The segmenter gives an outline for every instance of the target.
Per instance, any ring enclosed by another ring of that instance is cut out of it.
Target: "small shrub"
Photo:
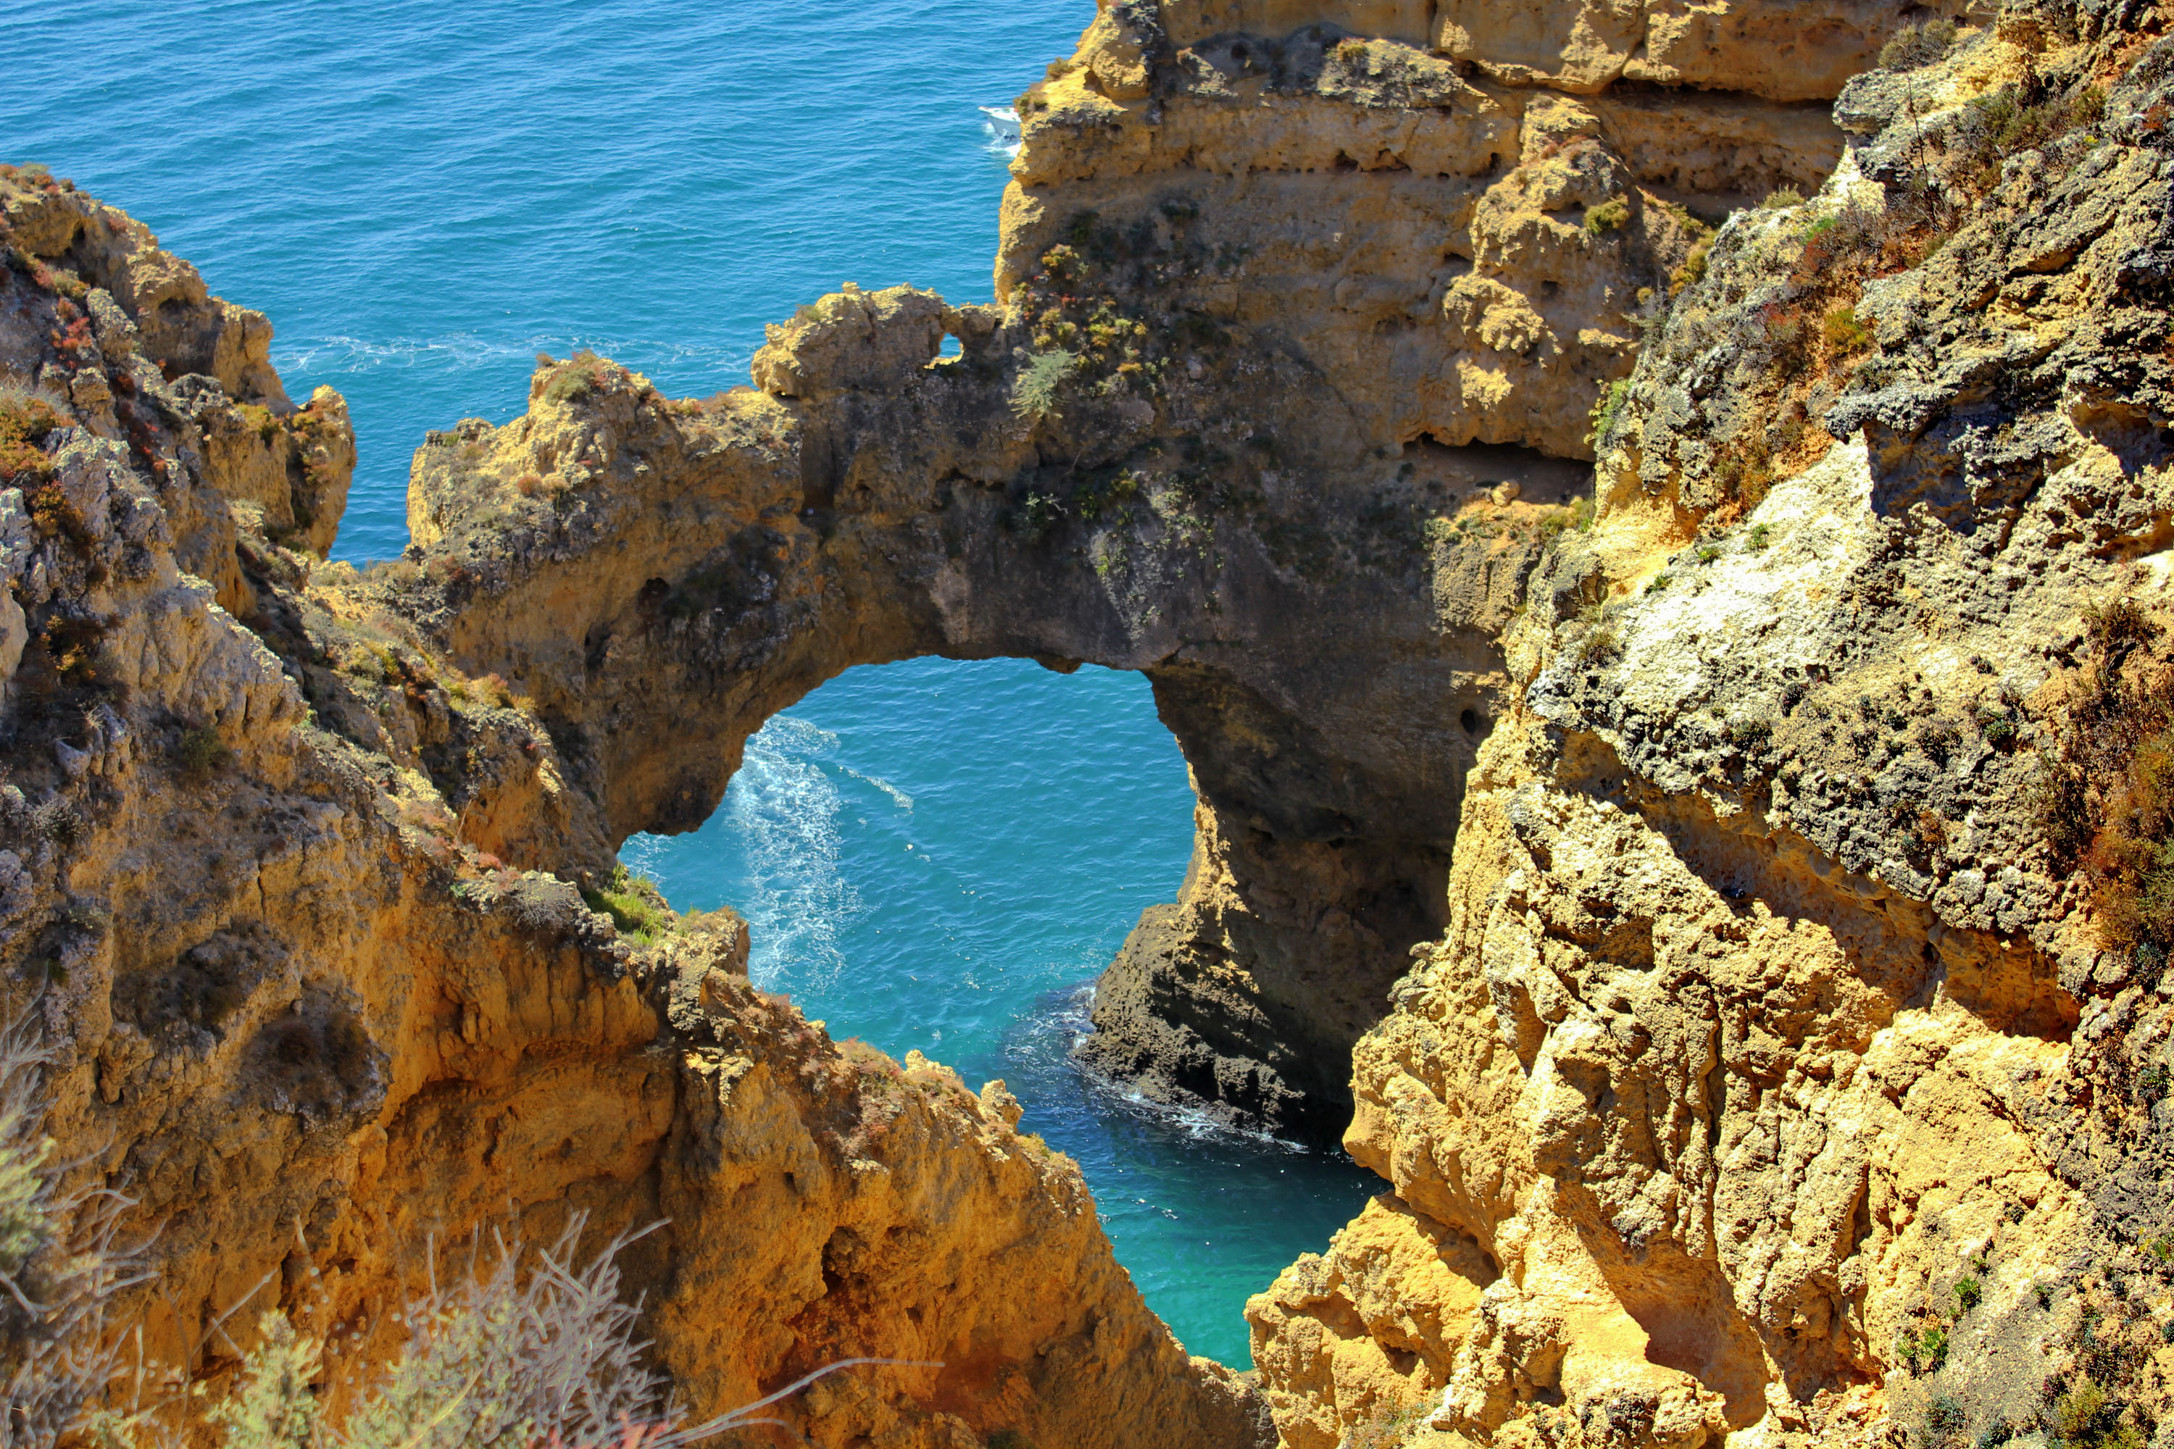
[[[5,1443],[41,1448],[76,1439],[120,1368],[118,1337],[109,1331],[110,1310],[116,1295],[148,1277],[138,1258],[119,1238],[119,1219],[135,1204],[103,1189],[66,1187],[78,1164],[62,1159],[43,1125],[49,1106],[43,1079],[49,1059],[27,1024],[19,1020],[0,1030],[0,1290],[0,1404],[6,1407]]]
[[[1754,525],[1749,531],[1747,541],[1752,551],[1763,551],[1768,547],[1770,539],[1770,526],[1763,522]]]
[[[250,429],[255,432],[260,440],[269,443],[278,436],[280,429],[279,421],[270,409],[254,403],[242,402],[235,405],[235,409]]]
[[[177,745],[176,760],[181,773],[193,783],[206,782],[233,758],[233,752],[215,729],[204,727],[184,730]]]
[[[52,432],[74,425],[72,420],[43,395],[13,389],[0,390],[0,480],[24,486],[45,483],[53,477],[53,463],[41,446]]]
[[[1668,291],[1671,298],[1678,296],[1689,286],[1694,285],[1703,279],[1707,272],[1714,238],[1708,235],[1694,245],[1683,263],[1672,272],[1669,280]]]
[[[1058,399],[1060,389],[1079,367],[1081,359],[1079,353],[1059,348],[1035,354],[1020,371],[1013,384],[1011,402],[1014,413],[1032,423],[1061,415]]]
[[[1928,1372],[1936,1372],[1945,1366],[1950,1346],[1948,1333],[1944,1327],[1935,1325],[1924,1330],[1919,1339],[1920,1356]]]
[[[2053,1411],[2053,1427],[2057,1440],[2064,1445],[2079,1446],[2091,1444],[2110,1425],[2106,1395],[2097,1383],[2085,1378],[2076,1388],[2058,1398]]]
[[[1921,68],[1941,60],[1955,44],[1958,28],[1953,20],[1942,18],[1923,23],[1905,26],[1883,46],[1878,59],[1878,68],[1889,71],[1901,71]]]
[[[1039,542],[1054,528],[1065,512],[1063,505],[1055,497],[1031,490],[1022,503],[1020,516],[1023,532],[1030,541]]]
[[[1644,592],[1649,595],[1655,594],[1665,591],[1671,581],[1671,576],[1665,571],[1655,575],[1649,582]]]
[[[1701,545],[1696,552],[1696,557],[1701,562],[1712,562],[1720,556],[1721,550],[1715,545]]]
[[[1587,236],[1596,239],[1624,227],[1630,220],[1631,212],[1628,199],[1618,197],[1602,203],[1590,209],[1584,218],[1584,230]]]
[[[1983,1291],[1981,1281],[1976,1276],[1966,1276],[1955,1284],[1953,1290],[1958,1306],[1958,1315],[1969,1314],[1982,1302]]]
[[[1804,200],[1803,195],[1793,187],[1781,187],[1767,194],[1758,205],[1760,210],[1781,210],[1801,205]]]
[[[565,363],[556,365],[542,385],[540,396],[549,404],[562,405],[606,388],[625,376],[623,370],[589,350],[581,350]]]
[[[2081,865],[2092,885],[2093,912],[2102,944],[2115,950],[2174,948],[2174,688],[2174,664],[2155,651],[2160,628],[2131,602],[2117,599],[2085,617],[2092,652],[2067,701],[2055,747],[2043,760],[2036,802],[2040,824],[2060,865]]]

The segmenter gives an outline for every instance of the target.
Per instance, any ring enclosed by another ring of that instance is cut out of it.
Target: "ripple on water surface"
[[[120,0],[54,12],[0,4],[13,105],[1,160],[42,162],[147,222],[220,293],[269,314],[278,328],[273,355],[294,394],[328,382],[349,397],[362,458],[337,554],[357,561],[392,556],[403,546],[408,457],[429,428],[520,413],[535,352],[595,347],[683,394],[742,384],[765,323],[841,283],[917,283],[961,302],[988,298],[998,202],[1018,132],[1007,105],[1093,18],[1092,0],[926,0],[892,7],[819,0],[554,5],[503,0]],[[736,904],[755,921],[758,971],[833,1025],[897,1052],[919,1045],[969,1076],[1010,1079],[1040,1133],[1082,1162],[1126,1267],[1192,1350],[1245,1363],[1241,1302],[1301,1250],[1318,1249],[1378,1183],[1338,1160],[1208,1131],[1099,1093],[1068,1065],[1079,990],[1108,959],[1143,906],[1173,897],[1189,850],[1191,802],[1181,762],[1141,679],[1091,670],[1065,681],[1028,665],[921,662],[855,672],[821,689],[758,736],[720,814],[697,835],[629,846],[685,905]]]

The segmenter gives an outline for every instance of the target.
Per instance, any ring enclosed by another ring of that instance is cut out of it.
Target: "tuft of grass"
[[[1629,396],[1630,382],[1629,378],[1620,378],[1607,385],[1596,399],[1591,415],[1591,424],[1586,441],[1597,455],[1611,443]]]
[[[1420,1406],[1402,1405],[1386,1405],[1376,1409],[1367,1420],[1353,1428],[1344,1440],[1344,1449],[1396,1449],[1404,1443],[1418,1423],[1422,1411]]]
[[[647,877],[631,875],[623,865],[615,866],[609,883],[601,889],[582,889],[581,896],[590,909],[609,916],[620,933],[635,936],[645,944],[651,944],[669,928],[673,916],[656,884]]]
[[[1937,1439],[1948,1439],[1962,1431],[1967,1417],[1962,1403],[1952,1395],[1941,1394],[1933,1397],[1926,1411],[1926,1427],[1929,1434]]]
[[[1619,230],[1628,224],[1632,212],[1627,198],[1613,198],[1590,209],[1584,218],[1584,230],[1587,236],[1595,239]]]
[[[1874,339],[1871,330],[1860,322],[1850,305],[1840,305],[1828,311],[1822,320],[1822,336],[1828,348],[1838,356],[1847,357],[1870,348]]]
[[[1802,204],[1805,197],[1794,187],[1781,187],[1771,192],[1759,202],[1759,210],[1780,210],[1792,208]]]
[[[1980,1280],[1974,1276],[1964,1276],[1954,1285],[1953,1292],[1958,1304],[1958,1316],[1967,1314],[1979,1306],[1983,1296],[1983,1289]]]

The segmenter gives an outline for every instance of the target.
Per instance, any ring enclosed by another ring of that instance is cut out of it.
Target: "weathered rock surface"
[[[1105,5],[1076,55],[1021,100],[1024,142],[1006,204],[997,308],[960,310],[906,289],[828,297],[775,333],[754,368],[759,390],[672,404],[609,364],[577,360],[540,372],[528,416],[500,429],[465,422],[419,454],[410,514],[425,576],[382,595],[468,668],[501,673],[537,702],[605,826],[594,859],[635,829],[690,829],[713,809],[747,735],[774,711],[845,667],[924,653],[1095,662],[1148,672],[1202,796],[1200,849],[1185,899],[1136,934],[1098,999],[1092,1061],[1155,1094],[1321,1138],[1342,1130],[1347,1056],[1420,939],[1434,935],[1463,776],[1506,682],[1495,643],[1541,540],[1581,482],[1591,398],[1629,368],[1641,325],[1705,231],[1685,209],[1823,177],[1841,146],[1823,113],[1750,95],[1562,94],[1478,82],[1386,10],[1241,17],[1208,33],[1185,7]]]
[[[2168,367],[2168,52],[2088,9],[2008,18],[1908,84],[1922,100],[1873,125],[1813,202],[1733,217],[1602,421],[1598,519],[1543,560],[1505,649],[1520,688],[1470,775],[1449,882],[1450,924],[1357,1051],[1350,1149],[1395,1191],[1248,1308],[1280,1432],[1310,1449],[1402,1409],[1440,1433],[1502,1443],[1697,1444],[1721,1437],[1996,1441],[2072,1415],[2085,1377],[2113,1408],[2073,1435],[2151,1433],[2166,1413],[2161,1341],[2130,1347],[2128,1325],[2174,1312],[2164,1261],[2146,1250],[2169,1213],[2162,1061],[2174,1015],[2157,948],[2108,949],[2103,911],[2047,836],[2044,777],[2117,617],[2168,620],[2174,378]],[[1426,1242],[1447,1245],[1424,1270],[1370,1275],[1365,1266]]]
[[[831,1383],[792,1411],[826,1445],[1204,1445],[1344,1443],[1658,1446],[2020,1435],[2137,1449],[2165,1413],[2171,980],[2149,936],[2114,941],[2103,839],[2053,840],[2045,782],[2067,780],[2096,832],[2147,831],[2145,721],[2174,673],[2169,43],[2140,8],[2012,8],[1918,68],[1851,80],[1902,17],[1846,4],[1599,7],[1110,0],[1072,58],[1025,98],[993,308],[849,288],[774,329],[749,389],[687,402],[592,356],[541,365],[523,418],[431,434],[411,477],[411,556],[363,574],[323,562],[353,453],[336,397],[292,409],[265,361],[269,333],[115,213],[35,176],[0,179],[10,250],[0,356],[27,437],[0,489],[3,960],[63,1050],[58,1127],[168,1226],[173,1347],[269,1272],[290,1300],[315,1276],[340,1319],[397,1284],[429,1231],[671,1218],[637,1253],[662,1356],[705,1406],[745,1399],[843,1353],[942,1360]],[[1345,1141],[1392,1189],[1250,1305],[1264,1395],[1177,1347],[1115,1266],[1075,1169],[1021,1134],[1009,1094],[846,1044],[744,984],[745,927],[674,915],[612,874],[626,835],[700,823],[762,720],[846,667],[928,653],[1143,670],[1197,782],[1197,852],[1180,902],[1150,909],[1102,984],[1089,1060],[1159,1096]],[[2121,789],[2084,770],[2114,726],[2134,727]],[[1784,182],[1817,195],[1705,223]],[[1574,509],[1597,452],[1597,512]]]
[[[388,1353],[402,1332],[385,1306],[426,1270],[429,1245],[492,1226],[548,1239],[577,1211],[600,1233],[668,1219],[626,1256],[627,1279],[647,1295],[659,1354],[697,1412],[746,1402],[839,1356],[921,1359],[942,1367],[856,1371],[782,1407],[817,1442],[955,1449],[1009,1428],[1048,1445],[1253,1445],[1262,1434],[1257,1395],[1221,1367],[1188,1359],[1115,1264],[1076,1166],[1018,1130],[1019,1107],[997,1082],[971,1095],[947,1069],[844,1043],[746,984],[746,927],[729,913],[691,918],[609,888],[610,832],[532,703],[450,666],[342,567],[303,550],[331,536],[352,448],[336,396],[292,410],[263,361],[263,319],[218,302],[140,226],[39,173],[0,172],[8,266],[0,279],[0,424],[29,442],[0,456],[6,776],[0,787],[0,1005],[32,1014],[54,1052],[49,1130],[162,1229],[144,1309],[148,1349],[214,1380],[233,1363],[206,1346],[210,1324],[247,1301],[281,1304],[365,1358]]]

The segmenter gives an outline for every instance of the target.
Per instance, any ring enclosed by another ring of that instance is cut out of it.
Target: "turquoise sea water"
[[[764,324],[842,283],[928,285],[956,300],[987,300],[1006,156],[981,107],[1005,107],[1092,19],[1091,0],[729,0],[707,3],[318,0],[27,5],[0,0],[0,54],[8,57],[0,159],[41,162],[148,223],[220,293],[271,315],[275,358],[294,397],[329,383],[350,400],[362,459],[336,555],[364,562],[401,550],[408,457],[427,429],[519,414],[535,352],[596,348],[683,395],[743,384]],[[1242,1302],[1299,1252],[1318,1248],[1379,1183],[1337,1159],[1210,1131],[1100,1091],[1069,1066],[1080,996],[1145,905],[1173,897],[1189,850],[1191,799],[1179,755],[1139,678],[1092,669],[1064,679],[1024,662],[919,661],[852,672],[818,690],[758,734],[718,816],[693,836],[630,841],[626,855],[685,906],[737,905],[754,923],[758,979],[793,994],[838,1037],[860,1036],[898,1054],[917,1046],[978,1082],[1003,1075],[1028,1109],[1024,1125],[1082,1161],[1123,1263],[1191,1350],[1246,1363]]]

